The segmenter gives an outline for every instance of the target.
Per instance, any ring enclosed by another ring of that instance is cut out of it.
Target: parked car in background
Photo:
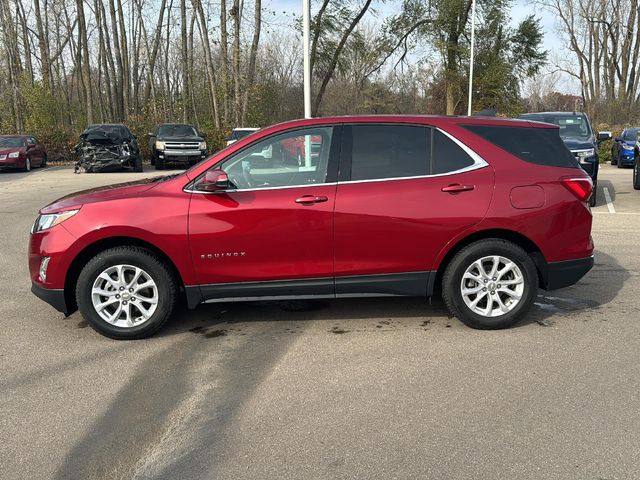
[[[40,144],[35,137],[27,135],[0,135],[0,169],[21,169],[28,172],[33,167],[45,167],[47,164],[47,154],[45,146]]]
[[[85,172],[111,172],[130,167],[134,172],[142,172],[143,170],[139,147],[135,136],[124,124],[95,124],[87,127],[80,137],[80,142],[73,148],[79,158],[75,169],[76,173]]]
[[[557,125],[559,129],[560,136],[579,164],[590,176],[594,186],[590,201],[590,206],[595,206],[596,202],[598,174],[599,170],[599,154],[598,150],[599,144],[603,141],[611,139],[611,132],[601,132],[596,135],[591,127],[587,114],[579,112],[542,112],[538,113],[528,113],[520,115],[520,119],[529,120]]]
[[[228,146],[254,132],[259,130],[259,128],[240,127],[233,129],[230,135],[227,139],[226,144]]]
[[[636,144],[634,151],[633,177],[633,188],[636,190],[640,190],[640,138]]]
[[[553,289],[575,284],[593,266],[592,215],[587,203],[592,191],[592,182],[563,144],[557,127],[541,123],[482,117],[358,116],[297,120],[266,128],[209,158],[184,173],[83,192],[60,199],[42,209],[33,226],[29,246],[29,264],[33,293],[67,314],[78,308],[91,327],[109,337],[123,339],[142,338],[156,332],[169,318],[179,295],[191,309],[204,302],[386,296],[431,296],[440,288],[449,311],[471,327],[491,329],[511,326],[530,309],[539,288]],[[298,137],[317,140],[319,158],[313,167],[264,161],[267,154],[284,150],[282,143]]]
[[[194,126],[188,124],[170,123],[158,125],[154,133],[148,133],[149,141],[149,148],[151,159],[151,164],[155,166],[156,170],[161,170],[165,168],[168,163],[179,164],[192,166],[207,157],[207,145],[205,139],[205,135],[199,134]]]
[[[640,133],[640,128],[625,128],[620,136],[615,138],[611,150],[611,164],[616,165],[620,168],[624,166],[633,166],[635,162],[635,157],[634,153],[638,139],[638,133]]]

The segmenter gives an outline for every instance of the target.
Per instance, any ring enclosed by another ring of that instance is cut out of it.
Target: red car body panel
[[[489,166],[476,170],[459,174],[402,180],[382,181],[369,181],[339,184],[336,197],[335,220],[335,271],[337,276],[346,275],[377,274],[391,272],[427,271],[436,269],[435,259],[451,238],[479,223],[484,217],[490,203],[493,192],[493,169]],[[458,193],[446,193],[441,189],[452,184],[473,185],[475,190]]]
[[[79,208],[80,212],[56,227],[30,235],[29,264],[33,285],[55,290],[64,289],[71,264],[86,248],[114,237],[128,237],[150,245],[173,263],[185,286],[340,277],[404,272],[437,271],[449,252],[468,237],[486,231],[507,231],[525,238],[540,250],[542,263],[588,258],[593,254],[590,210],[586,203],[580,201],[558,180],[562,177],[589,177],[581,169],[549,167],[525,162],[460,126],[468,124],[545,127],[541,124],[510,120],[467,117],[389,116],[359,116],[299,120],[269,127],[238,141],[179,176],[159,182],[148,181],[93,190],[63,198],[40,210],[44,214]],[[380,181],[339,182],[306,186],[232,191],[212,195],[188,189],[190,182],[232,154],[275,133],[312,125],[338,125],[346,123],[421,124],[439,128],[453,136],[487,161],[488,165],[467,172]],[[40,280],[38,269],[43,256],[51,256],[46,282]],[[295,201],[305,195],[326,197],[326,201],[307,205]],[[473,186],[472,190],[450,193],[441,189],[456,184]]]
[[[322,277],[331,277],[333,273],[333,252],[332,241],[333,207],[336,185],[317,185],[319,186],[276,189],[267,189],[259,191],[239,191],[221,195],[193,195],[189,217],[189,231],[191,250],[198,277],[201,284]],[[326,196],[328,201],[310,206],[300,204],[295,201],[305,195]]]

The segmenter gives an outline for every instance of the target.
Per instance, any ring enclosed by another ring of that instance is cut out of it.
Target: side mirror
[[[207,138],[207,134],[205,133],[200,132],[199,135],[201,138],[205,139]]]
[[[198,190],[213,192],[218,191],[223,191],[229,189],[229,178],[227,173],[222,170],[210,170],[205,173],[204,177],[201,182],[197,186]]]
[[[597,141],[600,142],[606,141],[611,139],[612,137],[612,133],[609,131],[601,131],[603,132],[599,132],[597,136]]]
[[[616,142],[620,142],[621,140],[621,138],[619,137],[615,137],[614,140]]]

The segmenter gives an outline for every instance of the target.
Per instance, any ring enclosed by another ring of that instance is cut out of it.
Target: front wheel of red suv
[[[502,239],[486,239],[470,244],[455,255],[445,270],[442,282],[443,299],[450,312],[469,327],[480,329],[494,329],[507,328],[515,324],[530,309],[538,288],[538,278],[535,266],[528,254],[516,244]]]
[[[88,262],[81,272],[76,286],[76,299],[79,310],[90,326],[103,335],[116,339],[138,339],[150,336],[162,327],[169,318],[174,306],[177,288],[173,275],[164,263],[151,252],[142,248],[130,246],[122,246],[109,249],[99,253]]]

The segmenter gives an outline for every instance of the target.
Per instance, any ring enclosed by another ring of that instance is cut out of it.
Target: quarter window
[[[463,127],[511,154],[527,162],[539,165],[572,168],[579,168],[579,165],[560,137],[558,128],[519,127],[482,125],[465,125]]]
[[[427,127],[404,125],[355,125],[351,126],[352,134],[351,180],[362,180],[418,176],[429,174],[429,161],[431,138],[431,129]]]
[[[328,163],[333,131],[333,127],[317,127],[288,132],[267,138],[252,145],[224,161],[220,167],[226,172],[233,187],[241,190],[246,189],[298,186],[323,183],[326,181]]]

